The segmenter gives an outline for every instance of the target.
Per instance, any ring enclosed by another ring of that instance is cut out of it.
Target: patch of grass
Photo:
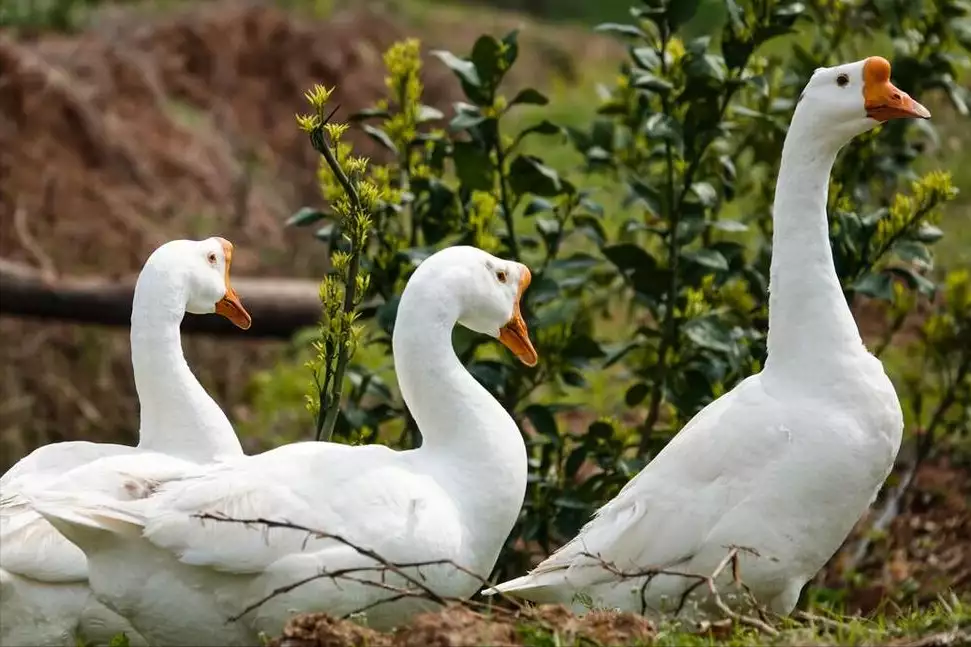
[[[753,647],[791,645],[926,645],[967,644],[971,637],[971,605],[953,598],[947,601],[943,600],[922,609],[909,611],[893,616],[882,615],[871,618],[841,616],[828,610],[814,609],[813,613],[802,613],[777,623],[778,635],[773,636],[737,623],[714,623],[709,631],[701,632],[671,623],[662,623],[653,642],[635,641],[625,643],[631,645],[654,645],[660,647],[704,647],[717,645],[724,647]],[[517,628],[526,647],[546,647],[588,644],[578,640],[570,641],[545,626],[525,622]]]

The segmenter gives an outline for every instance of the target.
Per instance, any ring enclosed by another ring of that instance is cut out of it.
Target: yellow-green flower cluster
[[[387,73],[385,84],[397,104],[398,111],[385,121],[383,128],[400,151],[406,150],[417,134],[418,119],[420,114],[423,85],[420,78],[422,65],[420,55],[420,42],[416,39],[409,39],[395,43],[389,48],[383,57]]]
[[[960,347],[967,347],[971,342],[971,272],[965,269],[949,272],[943,288],[943,304],[940,310],[928,318],[924,326],[925,335],[930,343],[945,346],[956,344]]]
[[[685,303],[683,307],[679,309],[681,316],[687,319],[695,318],[705,314],[711,310],[711,303],[707,300],[704,288],[697,288],[689,287],[684,292]],[[709,280],[710,275],[704,279]]]
[[[895,195],[887,215],[877,223],[877,229],[871,243],[871,248],[885,251],[891,243],[909,230],[914,231],[924,223],[933,224],[939,220],[942,206],[957,195],[957,190],[953,185],[949,172],[937,170],[928,173],[911,184],[911,194],[899,193]]]
[[[309,133],[319,128],[323,122],[324,118],[323,112],[326,104],[333,92],[333,88],[328,89],[324,86],[316,83],[313,88],[306,92],[304,96],[315,112],[305,115],[298,114],[296,117],[299,127],[304,131]]]
[[[718,303],[722,304],[735,313],[747,319],[755,308],[757,303],[745,281],[738,277],[734,277],[728,281],[717,289],[717,292],[710,297]]]
[[[492,233],[491,225],[498,203],[496,198],[492,193],[478,190],[472,192],[470,200],[468,220],[473,236],[473,245],[490,252],[498,251],[500,240]]]

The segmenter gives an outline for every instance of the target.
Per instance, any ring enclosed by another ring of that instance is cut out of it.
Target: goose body
[[[892,468],[901,440],[903,419],[896,393],[880,362],[867,351],[846,303],[833,264],[825,209],[830,171],[840,148],[851,138],[892,117],[930,117],[925,108],[891,85],[889,62],[873,56],[860,62],[816,70],[800,99],[785,141],[773,210],[774,227],[770,282],[768,353],[764,368],[698,413],[662,451],[582,528],[578,535],[526,575],[489,589],[536,601],[572,604],[580,613],[591,605],[651,614],[702,611],[710,601],[702,589],[684,599],[694,580],[679,574],[711,575],[734,546],[756,551],[740,555],[740,577],[758,602],[781,614],[792,612],[802,588],[836,551],[872,501]],[[649,577],[646,570],[662,570],[674,573]],[[728,568],[721,582],[732,580]]]
[[[204,241],[171,241],[151,254],[137,281],[132,311],[131,344],[134,375],[140,403],[139,443],[137,447],[79,441],[56,443],[39,448],[13,466],[0,480],[0,645],[76,645],[76,634],[95,644],[107,644],[114,635],[126,633],[133,645],[143,642],[128,622],[95,600],[88,583],[88,570],[85,555],[27,504],[29,494],[58,483],[73,490],[97,491],[108,497],[126,499],[140,495],[135,483],[173,473],[166,463],[170,458],[183,467],[241,456],[243,451],[228,419],[191,373],[182,352],[179,327],[185,312],[218,312],[245,329],[250,319],[228,281],[232,244],[214,237]],[[100,471],[91,466],[115,464],[137,477],[131,481],[117,478],[116,473]]]
[[[527,468],[525,446],[513,417],[462,367],[451,346],[451,334],[455,323],[498,338],[529,365],[537,359],[517,304],[530,279],[528,269],[469,247],[451,247],[430,257],[417,268],[401,296],[393,337],[394,362],[401,392],[423,435],[421,448],[398,452],[383,446],[351,446],[322,442],[296,443],[213,467],[205,467],[162,482],[150,496],[129,503],[48,491],[31,503],[87,554],[92,587],[100,599],[127,618],[152,643],[170,645],[255,645],[261,632],[275,636],[294,612],[323,611],[336,616],[365,612],[369,626],[390,627],[433,603],[420,597],[389,598],[415,585],[342,541],[290,529],[199,519],[199,514],[284,521],[337,535],[396,564],[448,560],[448,564],[403,568],[407,573],[421,572],[422,586],[444,598],[466,598],[481,588],[519,514],[525,492]],[[279,588],[324,573],[334,577],[319,577],[246,611]]]

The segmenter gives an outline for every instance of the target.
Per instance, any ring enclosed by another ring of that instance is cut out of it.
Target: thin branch
[[[632,571],[619,569],[613,564],[604,560],[600,556],[585,552],[581,555],[598,561],[601,567],[613,575],[623,580],[645,578],[640,588],[641,606],[641,615],[647,611],[646,589],[654,578],[661,575],[679,577],[694,580],[681,595],[674,614],[678,615],[683,609],[691,595],[702,586],[706,586],[711,600],[722,614],[733,621],[759,630],[775,637],[780,632],[762,619],[741,614],[731,609],[722,599],[715,582],[730,565],[733,582],[742,588],[750,599],[750,603],[762,615],[762,611],[747,587],[742,584],[738,559],[742,552],[757,556],[759,552],[749,548],[732,546],[710,575],[703,575],[665,569],[653,568]]]
[[[654,381],[652,385],[647,417],[639,429],[640,436],[639,453],[643,455],[647,452],[651,438],[651,434],[659,418],[668,372],[667,357],[669,348],[675,344],[677,332],[675,317],[675,301],[677,296],[679,260],[678,247],[678,229],[681,211],[674,203],[674,167],[673,150],[670,141],[665,141],[666,195],[663,215],[669,224],[667,250],[669,278],[665,301],[665,310]],[[662,28],[660,55],[662,76],[667,76],[666,52],[668,37],[666,28]],[[663,114],[670,119],[670,108],[667,96],[662,94],[661,98]]]
[[[919,464],[928,457],[933,446],[936,429],[944,421],[944,416],[957,400],[958,389],[965,378],[971,371],[971,348],[965,347],[962,354],[962,358],[957,368],[954,379],[940,400],[923,434],[918,440],[918,451],[916,461]]]
[[[508,231],[510,252],[514,261],[521,261],[518,239],[515,232],[513,215],[507,188],[505,166],[505,151],[503,150],[498,121],[496,118],[495,123],[495,150],[497,158],[497,169],[499,177],[500,197],[505,223]]]
[[[439,566],[449,566],[477,580],[482,587],[491,584],[487,579],[450,559],[442,559],[406,562],[391,562],[375,551],[358,545],[339,534],[321,531],[300,524],[263,518],[233,518],[221,514],[201,513],[193,516],[200,519],[239,524],[248,526],[259,525],[269,528],[287,529],[307,533],[307,540],[314,538],[332,540],[350,548],[362,556],[373,560],[376,564],[326,571],[322,571],[277,588],[228,619],[228,622],[234,622],[276,597],[319,579],[341,579],[391,592],[393,596],[376,600],[359,609],[349,613],[344,617],[364,612],[376,606],[407,597],[423,598],[444,606],[451,603],[469,606],[478,605],[482,607],[491,605],[438,594],[424,582],[420,571],[417,576],[409,574],[405,569]],[[384,582],[353,576],[367,573],[392,573],[403,579],[411,588],[399,588]],[[519,601],[503,596],[518,606],[522,606]]]

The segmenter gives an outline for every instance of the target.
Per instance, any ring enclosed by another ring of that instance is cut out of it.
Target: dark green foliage
[[[562,128],[546,118],[510,133],[507,115],[522,105],[545,106],[549,98],[533,88],[506,90],[503,81],[520,52],[516,34],[479,37],[468,54],[433,52],[454,74],[466,97],[444,120],[411,92],[398,92],[419,69],[388,53],[390,103],[351,117],[392,154],[393,162],[368,171],[381,196],[364,259],[371,286],[358,314],[369,345],[389,350],[397,296],[418,260],[449,244],[471,244],[528,264],[534,276],[522,307],[541,359],[537,367],[527,369],[493,342],[457,329],[454,347],[469,369],[528,429],[530,483],[523,514],[499,566],[503,576],[520,574],[529,564],[528,550],[549,551],[568,539],[699,410],[761,367],[765,352],[772,199],[783,139],[795,101],[815,68],[879,53],[891,59],[896,85],[922,101],[936,88],[956,109],[965,111],[969,93],[955,83],[959,62],[968,60],[967,3],[956,0],[909,4],[884,0],[856,3],[815,0],[726,0],[720,29],[699,37],[684,33],[703,3],[686,0],[646,0],[631,8],[632,22],[600,26],[626,43],[629,57],[591,124]],[[901,121],[888,124],[848,145],[834,171],[830,205],[831,237],[837,269],[849,302],[886,301],[890,320],[877,352],[887,349],[907,315],[937,292],[931,247],[943,234],[936,224],[941,205],[955,195],[947,174],[914,171],[933,134],[933,125]],[[919,343],[927,376],[943,393],[910,407],[910,425],[956,430],[969,415],[971,352],[968,276],[954,274],[950,308],[931,318]],[[371,367],[351,363],[350,386],[338,425],[338,437],[353,442],[386,441],[409,447],[418,436],[400,400]],[[542,142],[575,147],[584,164],[567,175],[543,154]],[[880,32],[892,35],[892,50],[859,51]],[[621,395],[614,409],[597,400],[604,379]],[[296,224],[316,222],[320,213],[305,210],[292,219]],[[921,400],[907,385],[901,399]]]

